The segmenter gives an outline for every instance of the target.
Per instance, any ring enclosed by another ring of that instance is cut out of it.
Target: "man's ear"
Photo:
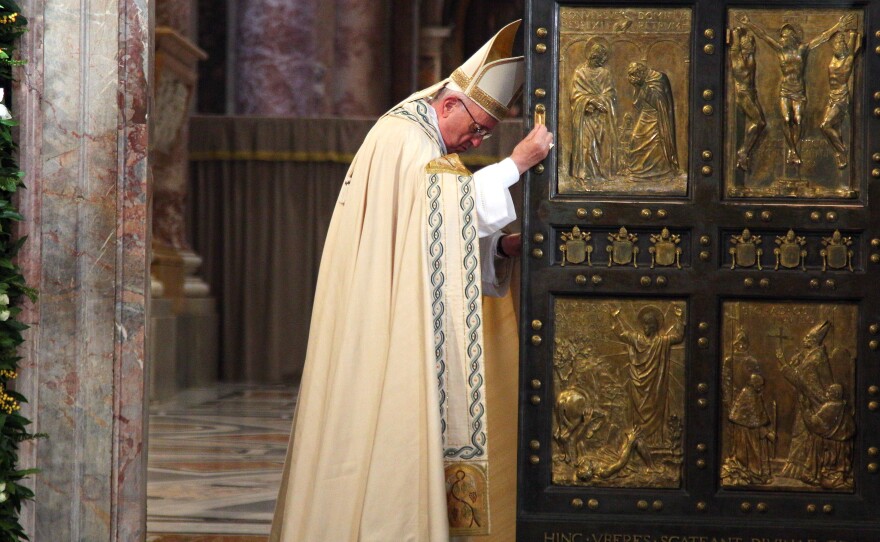
[[[448,117],[452,112],[456,105],[457,99],[453,96],[447,96],[442,99],[440,108],[443,118]]]

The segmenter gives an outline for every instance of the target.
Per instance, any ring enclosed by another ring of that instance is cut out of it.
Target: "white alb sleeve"
[[[506,258],[498,254],[499,239],[507,234],[501,230],[480,239],[481,276],[482,290],[483,295],[495,297],[503,297],[508,292],[514,258]]]
[[[519,180],[519,171],[512,159],[507,158],[501,162],[485,167],[474,174],[476,211],[478,219],[478,237],[485,237],[499,230],[516,219],[516,214],[513,202],[508,188]]]

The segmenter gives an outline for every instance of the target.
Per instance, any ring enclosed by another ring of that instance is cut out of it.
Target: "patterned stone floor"
[[[188,390],[170,400],[150,406],[148,465],[148,542],[258,542],[266,540],[282,471],[297,390],[291,387],[231,385],[222,384],[209,388]]]

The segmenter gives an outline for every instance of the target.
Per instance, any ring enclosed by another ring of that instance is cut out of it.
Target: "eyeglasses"
[[[489,130],[478,123],[462,100],[458,98],[458,101],[463,107],[472,120],[473,121],[470,127],[471,132],[473,135],[485,140],[490,138],[492,134]]]

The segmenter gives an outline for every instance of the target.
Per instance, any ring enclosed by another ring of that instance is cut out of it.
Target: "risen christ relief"
[[[675,321],[669,331],[663,331],[664,318],[661,310],[651,304],[642,308],[638,313],[638,328],[632,328],[623,321],[618,310],[612,313],[614,320],[614,329],[621,341],[627,345],[629,359],[628,372],[630,379],[628,383],[629,398],[631,403],[634,429],[652,445],[664,445],[663,430],[667,421],[667,402],[666,398],[669,385],[668,381],[671,346],[683,342],[685,329],[682,308],[674,307]]]
[[[657,299],[593,299],[559,298],[555,303],[554,373],[553,386],[555,397],[553,409],[552,478],[554,484],[602,487],[629,487],[680,488],[684,455],[683,441],[685,422],[684,390],[685,370],[685,301]]]

